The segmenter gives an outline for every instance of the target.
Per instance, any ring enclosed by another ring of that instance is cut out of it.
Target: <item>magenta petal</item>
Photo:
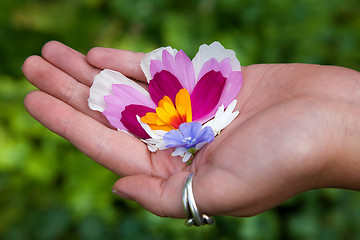
[[[156,105],[157,105],[160,100],[165,96],[168,96],[175,104],[175,99],[176,95],[183,87],[177,78],[171,73],[168,71],[164,70],[160,72],[155,74],[154,79],[151,80],[149,84],[149,92],[152,99]]]
[[[121,121],[124,126],[133,134],[140,138],[145,139],[150,138],[150,137],[145,131],[140,124],[137,119],[136,116],[142,117],[146,115],[146,113],[151,112],[155,112],[155,110],[151,108],[145,106],[139,105],[128,105],[130,106],[126,106],[124,112],[123,110],[121,114],[122,116]]]
[[[222,94],[225,85],[226,79],[220,72],[210,71],[203,76],[196,85],[191,95],[192,111],[193,121],[198,120],[202,118],[211,112],[217,105]]]
[[[213,110],[206,115],[202,117],[197,121],[201,122],[205,122],[212,118],[216,113],[218,109],[223,104],[225,108],[236,98],[240,91],[242,87],[243,79],[241,71],[235,71],[231,73],[226,81],[223,91],[218,103]]]

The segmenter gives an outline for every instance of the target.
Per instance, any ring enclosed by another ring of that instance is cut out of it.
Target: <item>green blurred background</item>
[[[200,228],[186,228],[181,220],[159,218],[144,210],[135,203],[118,198],[111,193],[111,187],[117,177],[89,159],[67,142],[44,128],[27,114],[22,103],[24,95],[35,88],[27,83],[20,70],[21,65],[27,56],[40,53],[42,45],[51,40],[58,40],[84,53],[94,46],[112,47],[138,51],[150,51],[161,46],[169,45],[186,51],[192,58],[201,44],[218,40],[227,48],[234,49],[242,65],[259,63],[296,62],[339,65],[360,71],[360,0],[270,0],[266,1],[252,0],[195,0],[170,1],[162,0],[66,0],[61,1],[19,0],[1,0],[0,5],[0,222],[0,239],[40,239],[94,239],[219,239],[360,239],[360,193],[350,191],[330,189],[307,192],[296,197],[276,208],[254,217],[248,218],[217,217],[215,226]]]

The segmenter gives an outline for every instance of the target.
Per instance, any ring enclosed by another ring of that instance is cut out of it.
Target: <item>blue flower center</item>
[[[196,138],[188,137],[186,139],[185,137],[182,141],[189,147],[193,146],[196,142]]]

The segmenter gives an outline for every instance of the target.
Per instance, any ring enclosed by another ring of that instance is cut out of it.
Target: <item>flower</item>
[[[189,123],[184,123],[179,126],[179,130],[172,130],[167,133],[163,136],[163,140],[167,148],[174,147],[177,149],[172,154],[174,157],[179,155],[183,157],[184,162],[188,161],[191,156],[192,156],[207,143],[213,142],[215,136],[212,127],[206,127],[202,128],[202,124],[195,122],[191,122]]]
[[[187,148],[183,146],[164,145],[164,141],[176,131],[181,134],[180,126],[191,126],[185,123],[198,123],[193,125],[204,124],[214,117],[220,110],[224,113],[228,114],[228,110],[224,111],[237,96],[242,86],[243,82],[240,63],[236,58],[234,51],[226,49],[218,41],[208,45],[202,45],[192,61],[182,50],[178,51],[170,47],[157,49],[145,55],[140,65],[149,84],[148,91],[118,72],[106,69],[96,76],[90,89],[89,108],[102,112],[106,117],[112,126],[120,130],[128,131],[141,139],[147,144],[150,151],[162,150],[171,146],[176,148],[174,152],[179,153],[178,148]],[[218,117],[206,131],[213,126],[223,129],[233,115],[220,126]],[[234,110],[234,106],[229,109],[230,114]]]

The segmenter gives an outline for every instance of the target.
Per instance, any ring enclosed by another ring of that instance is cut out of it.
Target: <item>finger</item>
[[[27,95],[24,102],[26,108],[32,116],[49,129],[63,137],[75,145],[80,150],[88,156],[115,173],[120,175],[139,174],[149,174],[151,169],[150,162],[149,153],[145,145],[135,138],[125,133],[120,133],[114,130],[109,129],[97,121],[77,111],[73,108],[61,101],[41,91],[34,91]]]
[[[121,72],[123,74],[131,78],[146,82],[146,78],[141,69],[140,66],[141,59],[145,56],[145,53],[141,53],[123,50],[97,47],[90,50],[87,55],[87,61],[92,65],[96,67],[102,69],[106,69],[104,68],[110,69]]]
[[[167,179],[158,177],[153,177],[145,175],[140,175],[128,176],[120,179],[114,184],[113,188],[114,192],[120,196],[137,202],[146,209],[155,214],[162,217],[185,218],[185,213],[182,204],[182,189],[189,172],[180,172]]]
[[[99,73],[99,69],[97,69],[88,64],[86,60],[86,56],[67,46],[59,42],[55,41],[47,42],[42,49],[42,56],[49,62],[66,73],[71,76],[78,81],[86,85],[90,86],[92,83],[95,75]]]
[[[83,84],[78,82],[73,78],[53,65],[49,63],[41,57],[37,56],[29,56],[25,61],[22,67],[22,70],[28,81],[41,90],[55,97],[68,104],[77,110],[89,116],[110,127],[110,125],[106,119],[101,113],[91,110],[88,106],[87,100],[89,97],[89,87]]]

